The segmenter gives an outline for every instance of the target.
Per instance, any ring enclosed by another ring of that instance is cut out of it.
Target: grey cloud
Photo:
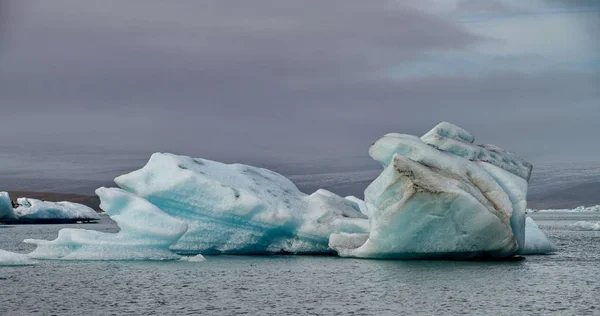
[[[388,67],[411,62],[432,51],[462,49],[483,39],[470,34],[459,25],[441,17],[397,6],[391,7],[387,1],[303,1],[295,3],[276,1],[182,1],[175,4],[162,1],[104,1],[91,4],[78,1],[32,1],[14,6],[8,43],[0,56],[0,135],[13,135],[3,140],[4,144],[88,145],[101,146],[109,151],[166,151],[227,159],[313,159],[324,158],[363,161],[370,143],[386,132],[422,133],[441,120],[452,121],[474,132],[480,142],[492,142],[533,159],[565,153],[590,157],[600,153],[583,145],[594,141],[600,96],[597,91],[598,75],[557,72],[536,76],[508,73],[469,77],[435,76],[400,80],[381,76]]]

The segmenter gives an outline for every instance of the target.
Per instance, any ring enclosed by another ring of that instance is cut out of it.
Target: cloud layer
[[[91,4],[73,0],[12,2],[3,8],[0,53],[0,135],[12,135],[2,141],[8,146],[58,145],[102,147],[109,152],[146,151],[167,151],[229,160],[284,159],[309,160],[322,158],[363,160],[370,143],[386,132],[423,133],[440,120],[449,120],[470,130],[482,141],[501,145],[534,161],[549,160],[596,159],[600,151],[594,144],[600,118],[600,62],[597,47],[598,8],[587,2],[539,2],[491,1],[484,7],[479,1],[411,2],[342,0],[272,1],[141,1],[104,1]]]

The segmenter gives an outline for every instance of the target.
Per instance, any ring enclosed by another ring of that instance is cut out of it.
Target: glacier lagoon
[[[108,261],[68,261],[41,260],[34,266],[0,267],[0,315],[45,315],[51,313],[63,315],[107,315],[111,314],[150,315],[224,315],[243,314],[280,315],[284,314],[313,315],[318,314],[395,315],[399,313],[417,315],[446,314],[490,314],[597,315],[599,305],[597,277],[600,273],[600,231],[580,231],[572,225],[582,221],[595,223],[600,221],[600,213],[576,213],[552,212],[530,214],[545,233],[560,248],[556,254],[547,256],[528,256],[522,261],[412,261],[351,259],[328,256],[207,256],[204,262]],[[82,228],[115,234],[120,229],[106,215],[97,224],[81,224],[0,226],[0,248],[25,254],[35,249],[35,245],[22,243],[25,238],[53,240],[61,228]]]
[[[503,274],[542,267],[563,255],[565,243],[559,239],[557,248],[543,233],[550,223],[541,223],[542,231],[529,219],[525,221],[525,198],[531,165],[494,146],[474,146],[472,136],[460,128],[443,123],[422,138],[389,133],[371,147],[370,155],[383,165],[385,171],[367,188],[365,201],[351,197],[343,198],[325,190],[304,195],[287,179],[270,171],[242,165],[227,165],[207,160],[163,154],[154,155],[143,169],[118,177],[115,181],[121,189],[97,189],[103,207],[114,221],[104,216],[100,223],[83,226],[44,226],[39,232],[26,227],[2,226],[3,239],[0,248],[21,253],[33,250],[28,257],[4,252],[10,260],[23,259],[20,269],[36,269],[41,285],[53,271],[64,274],[66,270],[73,270],[73,279],[56,288],[56,284],[49,284],[54,292],[64,290],[68,296],[70,281],[97,284],[76,294],[99,299],[89,290],[101,291],[104,280],[118,278],[126,283],[113,282],[112,289],[135,287],[149,290],[148,296],[140,293],[122,303],[115,297],[105,294],[116,312],[128,311],[149,314],[148,306],[163,313],[209,313],[260,312],[264,314],[389,313],[405,310],[413,314],[446,311],[470,300],[453,292],[455,282],[463,295],[471,295],[473,282],[485,281],[479,294],[494,293],[499,287],[487,287]],[[382,261],[343,259],[330,256],[209,256],[215,254],[331,254],[334,249],[340,256],[387,259],[450,258],[454,259],[509,258],[524,251],[528,253],[559,252],[556,256],[520,257],[507,261],[450,262],[446,261]],[[248,302],[263,302],[267,306],[248,306],[225,300],[188,301],[198,297],[187,292],[202,293],[202,286],[184,281],[194,274],[202,281],[211,283],[207,296],[233,298],[249,291]],[[387,291],[381,294],[398,293],[395,303],[369,305],[357,300],[365,293],[376,293],[380,286]],[[582,311],[578,306],[520,306],[513,310],[539,312]],[[306,302],[292,302],[297,294],[307,290],[307,283],[324,287],[319,296],[304,295]],[[99,280],[79,279],[86,267],[96,271]],[[28,294],[12,288],[20,296],[6,295],[17,307]],[[11,280],[26,284],[11,266],[2,270],[12,272]],[[416,304],[425,292],[432,293],[426,307]],[[539,292],[536,287],[559,281],[539,279],[530,286]],[[8,306],[5,311],[14,314],[36,312]],[[99,260],[176,260],[168,262],[94,261]],[[66,262],[41,260],[32,268],[30,259],[70,259]],[[79,307],[62,308],[62,314],[83,312]],[[514,286],[515,278],[500,283],[500,290]],[[268,299],[273,287],[285,297]],[[323,297],[337,300],[328,306],[320,303]],[[502,304],[496,308],[505,312],[514,306]],[[410,223],[417,227],[416,233],[394,234],[412,230]],[[406,284],[414,285],[416,291],[406,293]],[[197,255],[181,261],[180,253]],[[167,294],[156,289],[157,284],[169,290]],[[593,298],[581,294],[584,303]],[[532,277],[521,274],[523,283]],[[507,300],[516,298],[513,293],[505,296]],[[169,300],[163,298],[173,294],[178,296]],[[220,290],[211,284],[225,285]],[[453,215],[445,219],[444,211]],[[173,283],[173,277],[184,279]],[[268,297],[263,301],[255,295]],[[385,280],[399,280],[397,284]]]

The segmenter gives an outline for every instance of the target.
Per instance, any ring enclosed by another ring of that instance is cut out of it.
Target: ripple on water
[[[387,261],[297,256],[208,256],[206,261],[200,263],[178,262],[76,262],[41,261],[37,266],[0,268],[0,315],[44,315],[53,313],[63,315],[231,315],[238,314],[283,315],[287,314],[308,315],[395,315],[399,313],[415,315],[468,314],[521,314],[562,315],[566,314],[595,315],[600,304],[598,278],[600,270],[600,231],[569,231],[568,226],[578,220],[566,214],[544,214],[533,218],[561,250],[557,255],[532,257],[519,261],[494,262],[408,261]],[[20,252],[31,251],[30,245],[19,243],[24,238],[54,239],[60,227],[80,227],[112,232],[119,230],[110,221],[104,220],[100,224],[18,226],[0,231],[0,248]],[[597,213],[592,220],[600,220]]]

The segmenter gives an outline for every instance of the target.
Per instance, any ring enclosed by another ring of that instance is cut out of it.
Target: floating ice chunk
[[[548,239],[543,232],[534,221],[531,217],[526,217],[525,238],[525,247],[520,252],[521,254],[526,255],[534,255],[549,254],[557,251],[558,249],[555,244]]]
[[[12,206],[11,200],[9,194],[6,192],[0,192],[0,220],[7,219],[14,219],[15,215]]]
[[[180,261],[195,262],[201,262],[207,260],[200,254],[193,256],[182,256],[180,260]]]
[[[372,258],[442,258],[505,257],[514,256],[525,243],[525,218],[527,183],[532,166],[523,160],[494,146],[474,146],[472,135],[460,128],[443,122],[421,138],[409,135],[387,134],[372,145],[368,153],[384,167],[384,171],[365,190],[365,202],[370,218],[370,233],[364,243],[354,248],[365,236],[352,234],[337,234],[331,236],[329,245],[341,256]],[[344,242],[344,238],[353,239]]]
[[[579,221],[574,224],[571,227],[576,230],[587,231],[600,231],[600,222],[595,222]]]
[[[118,189],[99,188],[95,191],[101,200],[101,207],[120,227],[121,231],[115,234],[81,229],[72,229],[66,228],[59,231],[58,238],[52,241],[28,239],[24,242],[38,245],[36,249],[30,255],[31,257],[41,259],[88,260],[160,260],[179,259],[178,255],[173,254],[168,248],[178,240],[187,230],[187,224],[166,214],[155,206],[143,199],[125,191]]]
[[[0,266],[14,266],[31,265],[36,263],[36,261],[31,259],[28,255],[24,254],[20,254],[2,250],[0,250]]]
[[[100,219],[98,213],[89,207],[81,204],[69,202],[49,202],[28,198],[20,198],[17,200],[18,206],[14,211],[17,218],[21,220],[62,220],[96,220]]]
[[[364,232],[368,227],[367,219],[359,210],[356,204],[324,190],[320,190],[309,196],[299,191],[293,183],[281,175],[265,169],[239,164],[225,164],[213,161],[169,154],[155,153],[142,169],[116,178],[115,182],[122,188],[146,199],[168,214],[189,223],[189,229],[171,249],[177,253],[186,254],[202,253],[206,254],[227,253],[242,254],[285,253],[314,253],[331,252],[327,245],[330,234],[334,232]]]

